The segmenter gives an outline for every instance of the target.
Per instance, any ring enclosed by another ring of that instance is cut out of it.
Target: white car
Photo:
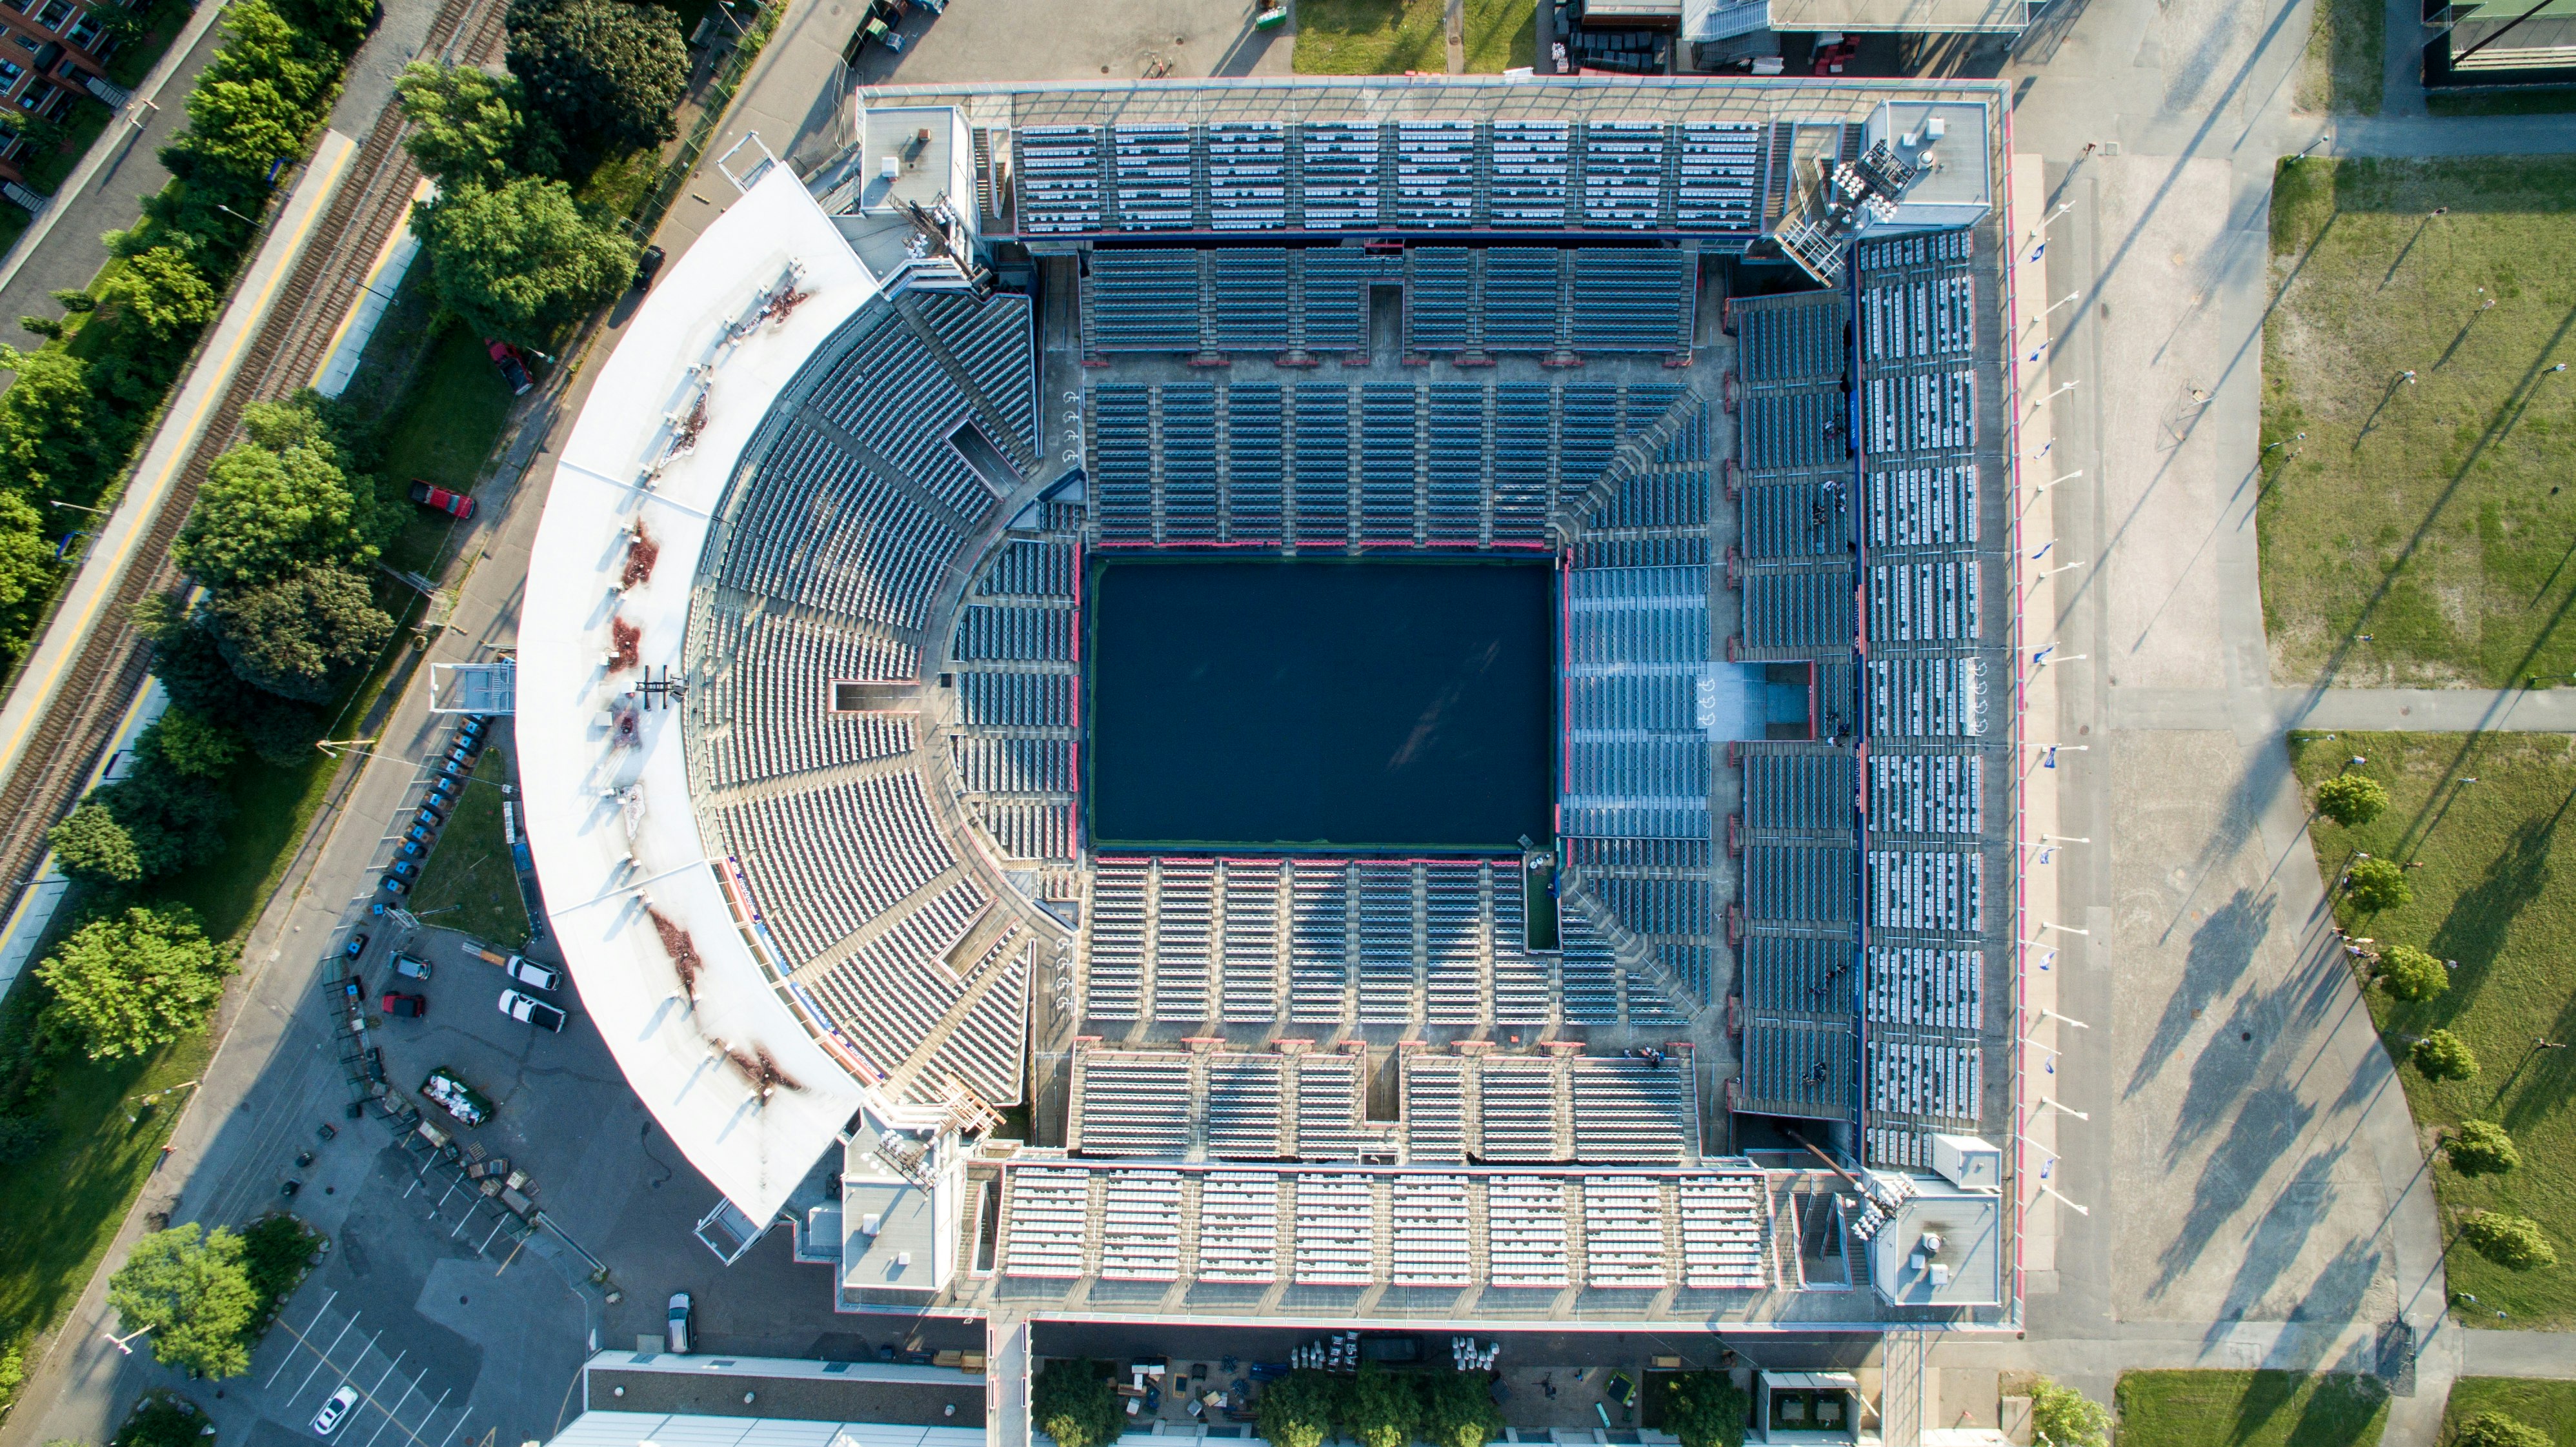
[[[505,974],[519,982],[534,988],[551,991],[560,988],[561,976],[559,971],[516,955],[511,955],[503,967]]]
[[[689,1354],[692,1344],[692,1298],[688,1292],[677,1292],[669,1298],[666,1320],[666,1334],[669,1351],[675,1354]]]
[[[352,1384],[343,1384],[323,1405],[313,1420],[311,1426],[316,1435],[327,1437],[344,1421],[359,1398],[358,1389]]]
[[[500,993],[497,1004],[500,1011],[514,1019],[551,1032],[561,1032],[567,1020],[566,1013],[558,1007],[515,990],[506,989]]]

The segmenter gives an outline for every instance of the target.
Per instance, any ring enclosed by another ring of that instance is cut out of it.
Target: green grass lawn
[[[2433,1083],[2408,1065],[2399,1071],[2419,1129],[2479,1118],[2503,1123],[2521,1150],[2522,1169],[2501,1177],[2464,1177],[2437,1163],[2433,1176],[2446,1219],[2483,1207],[2538,1219],[2563,1257],[2559,1268],[2518,1274],[2496,1266],[2462,1246],[2446,1258],[2451,1290],[2479,1297],[2479,1307],[2461,1309],[2471,1324],[2564,1329],[2576,1325],[2576,1111],[2576,1051],[2534,1051],[2534,1039],[2567,1040],[2576,1029],[2576,870],[2563,879],[2555,873],[2555,834],[2576,804],[2576,739],[2553,735],[2345,734],[2335,737],[2293,735],[2290,747],[2299,776],[2310,789],[2358,755],[2369,761],[2355,769],[2385,783],[2393,804],[2378,820],[2350,830],[2318,818],[2312,831],[2320,867],[2335,876],[2356,851],[2424,865],[2408,872],[2413,898],[2403,909],[2365,918],[2339,907],[2345,928],[2386,945],[2407,943],[2459,964],[2448,991],[2430,1001],[2408,1005],[2371,990],[2369,1007],[2401,1057],[2409,1036],[2444,1027],[2466,1039],[2480,1061],[2481,1073],[2464,1082]]]
[[[2375,1379],[2345,1375],[2313,1375],[2276,1371],[2148,1371],[2122,1374],[2115,1391],[2119,1447],[2373,1447],[2381,1438],[2387,1415],[2386,1395]]]
[[[377,475],[380,494],[406,510],[406,523],[383,559],[391,567],[431,573],[443,553],[454,524],[449,518],[415,507],[408,499],[408,484],[416,478],[460,492],[471,492],[500,439],[513,399],[491,362],[481,340],[462,324],[454,324],[441,336],[407,392],[386,420],[378,445]]]
[[[2375,114],[2380,110],[2384,85],[2386,27],[2384,6],[2377,0],[2319,0],[2298,84],[2297,103],[2304,110]]]
[[[2576,1447],[2576,1381],[2469,1377],[2454,1382],[2444,1417],[2446,1431],[2481,1413],[2497,1412],[2548,1434],[2556,1447]]]
[[[173,1096],[149,1107],[135,1097],[197,1080],[212,1055],[212,1040],[201,1032],[139,1060],[91,1062],[74,1054],[58,1066],[44,1118],[53,1126],[52,1142],[35,1156],[0,1171],[0,1343],[15,1346],[56,1322],[77,1300],[154,1168],[185,1099]],[[9,1004],[23,1013],[34,993],[15,993]]]
[[[503,746],[495,745],[482,752],[472,782],[462,791],[414,890],[409,905],[416,914],[440,927],[459,930],[496,945],[514,949],[526,944],[529,923],[509,847],[503,833],[501,785],[512,781]]]
[[[1447,72],[1443,0],[1298,0],[1294,70],[1309,74],[1391,75],[1409,71]],[[1463,11],[1466,66],[1469,73],[1492,73],[1534,63],[1536,0],[1466,0]]]
[[[2576,249],[2563,243],[2576,209],[2576,157],[2426,162],[2360,160],[2283,165],[2271,210],[2275,306],[2265,330],[2264,477],[2259,509],[2264,603],[2278,681],[2298,685],[2324,674],[2340,685],[2500,685],[2533,675],[2576,673],[2576,631],[2561,628],[2576,604],[2576,467],[2576,375],[2547,369],[2576,357]]]

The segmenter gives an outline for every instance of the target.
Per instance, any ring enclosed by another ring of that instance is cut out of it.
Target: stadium
[[[529,574],[516,685],[526,832],[580,996],[641,1099],[727,1203],[700,1231],[724,1255],[785,1221],[802,1259],[836,1263],[840,1308],[1345,1324],[1684,1323],[1733,1331],[2013,1327],[2022,1293],[2021,1000],[2019,645],[2007,94],[1992,84],[1493,79],[864,90],[847,152],[803,178],[750,145],[726,161],[742,192],[639,304],[561,455]]]

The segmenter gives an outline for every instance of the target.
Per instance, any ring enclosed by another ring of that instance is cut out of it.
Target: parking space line
[[[327,1295],[325,1300],[317,1309],[311,1322],[308,1322],[308,1329],[319,1323],[336,1297],[336,1288]],[[273,1385],[275,1381],[292,1361],[293,1355],[291,1351],[285,1354],[269,1379],[262,1384],[263,1389]]]
[[[447,1438],[442,1439],[438,1447],[447,1447],[458,1431],[462,1429],[465,1419],[461,1412],[458,1422],[452,1426]],[[446,1399],[448,1393],[443,1392],[439,1404],[433,1406],[429,1414],[430,1418],[434,1420],[435,1415]]]
[[[488,1253],[488,1248],[492,1241],[508,1223],[509,1218],[505,1213],[495,1224],[492,1230],[478,1247],[478,1255]]]
[[[315,1351],[320,1359],[319,1364],[325,1365],[330,1364],[328,1356],[315,1348],[309,1340],[300,1333],[295,1332],[292,1327],[281,1322],[277,1324],[290,1333],[296,1340],[299,1345],[303,1346],[306,1350]],[[419,1435],[410,1428],[400,1423],[391,1412],[387,1411],[388,1421],[402,1431],[404,1436],[410,1440],[414,1447],[426,1447]],[[371,1392],[361,1389],[359,1395],[359,1401],[366,1406],[381,1411],[385,1411],[382,1405],[377,1402]],[[377,1338],[371,1338],[368,1347],[358,1355],[361,1362],[365,1354],[376,1350],[376,1344],[380,1337],[380,1332]],[[407,1378],[406,1398],[411,1388],[417,1383]],[[393,1369],[390,1365],[385,1375],[390,1375]],[[298,1394],[303,1390],[299,1385]],[[396,1356],[395,1361],[399,1361],[400,1357]],[[382,1386],[382,1377],[378,1385]],[[334,1343],[335,1347],[337,1343],[336,1337]],[[445,1401],[443,1395],[441,1401]],[[454,1436],[452,1430],[450,1436]]]
[[[375,1435],[370,1437],[367,1447],[374,1447],[375,1442],[386,1426],[392,1425],[395,1419],[395,1413],[418,1386],[417,1379],[406,1379],[406,1390],[395,1402],[394,1409],[387,1412],[387,1422],[379,1426]]]
[[[317,1362],[314,1368],[308,1370],[308,1375],[289,1396],[300,1396],[310,1382],[311,1378],[321,1367],[329,1362],[329,1352],[335,1350],[340,1341],[354,1326],[360,1314],[354,1312],[330,1346],[317,1353]],[[305,1340],[299,1334],[297,1338],[300,1343]]]
[[[388,1364],[373,1391],[380,1392],[385,1382],[389,1380],[399,1365],[403,1353],[398,1353]],[[380,1435],[385,1425],[394,1425],[395,1419],[391,1409],[381,1409],[388,1420],[378,1428],[377,1435]],[[406,1379],[406,1388],[402,1398],[397,1399],[397,1407],[403,1398],[407,1398],[413,1385],[410,1379]],[[368,1447],[373,1447],[375,1438],[371,1437]]]

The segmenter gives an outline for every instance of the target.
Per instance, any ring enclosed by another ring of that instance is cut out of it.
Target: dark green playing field
[[[1093,566],[1089,599],[1087,789],[1092,843],[1104,847],[1510,850],[1523,834],[1542,842],[1550,836],[1554,738],[1555,571],[1548,564],[1432,561],[1221,562],[1113,559]]]

